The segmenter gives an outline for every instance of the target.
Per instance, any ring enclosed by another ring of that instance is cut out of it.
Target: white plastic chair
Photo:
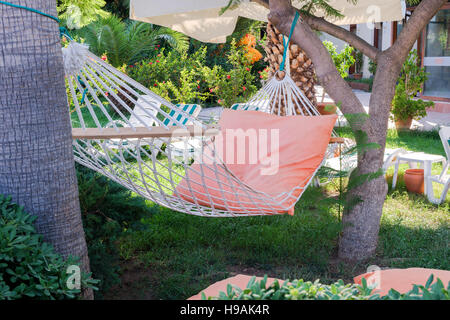
[[[151,144],[156,147],[154,149],[156,157],[164,142],[165,143],[171,143],[171,149],[175,156],[179,156],[187,154],[192,154],[194,151],[194,146],[198,145],[197,141],[192,141],[192,139],[174,140],[162,138],[155,139],[154,141],[146,141],[150,138],[145,139],[128,139],[126,143],[120,139],[110,139],[108,146],[108,148],[129,147],[134,148],[139,141],[140,146]],[[148,126],[158,125],[156,119],[161,103],[148,95],[139,96],[137,103],[143,107],[141,108],[135,108],[135,111],[128,120],[130,124],[136,127],[142,127],[143,125],[141,121],[145,121]],[[200,105],[194,104],[179,104],[177,105],[180,109],[196,118],[199,114],[202,108]],[[170,111],[169,116],[187,125],[192,125],[192,123],[180,112],[173,110]],[[112,127],[114,124],[118,126],[125,127],[130,126],[123,121],[116,120],[107,124],[105,127]],[[175,122],[168,118],[166,118],[163,122],[166,126],[175,125]],[[141,119],[140,121],[137,117]]]
[[[439,132],[440,137],[446,153],[447,159],[446,163],[444,164],[443,169],[440,175],[433,175],[425,177],[428,188],[427,197],[429,201],[435,204],[439,204],[443,203],[445,199],[449,189],[450,183],[450,175],[447,174],[450,167],[450,127],[442,127]],[[433,187],[433,182],[443,185],[444,189],[440,197],[438,198],[435,197]]]

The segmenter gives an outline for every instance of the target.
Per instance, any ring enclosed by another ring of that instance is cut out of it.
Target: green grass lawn
[[[281,216],[229,218],[212,218],[198,217],[172,211],[147,201],[147,205],[152,208],[152,213],[141,220],[143,226],[137,230],[130,230],[116,242],[122,261],[122,284],[113,288],[106,296],[110,298],[124,298],[185,299],[213,283],[237,273],[264,275],[286,279],[302,278],[306,280],[320,279],[325,283],[340,279],[350,282],[354,276],[365,271],[368,265],[374,264],[384,267],[424,267],[450,270],[449,248],[450,230],[450,195],[440,207],[430,204],[424,196],[409,194],[402,181],[405,166],[401,166],[397,189],[389,191],[384,207],[376,256],[363,264],[349,266],[338,262],[336,258],[337,242],[341,228],[339,207],[335,204],[330,204],[329,195],[324,191],[330,189],[309,188],[296,206],[296,214],[292,216],[285,215]],[[388,135],[387,147],[438,154],[445,154],[436,132],[398,132],[390,130]],[[388,184],[392,181],[393,167],[388,172]],[[439,174],[441,167],[435,166],[432,171]],[[350,134],[345,130],[341,130],[342,137]]]

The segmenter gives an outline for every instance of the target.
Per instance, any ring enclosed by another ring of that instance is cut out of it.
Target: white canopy
[[[234,29],[239,16],[262,21],[266,21],[269,10],[258,4],[247,0],[233,10],[227,10],[223,15],[219,16],[220,10],[227,5],[229,0],[130,0],[130,19],[137,20],[168,27],[204,42],[221,43],[226,42],[226,37],[232,33]],[[359,0],[355,6],[346,0],[330,0],[329,4],[340,11],[345,17],[341,19],[330,18],[326,20],[339,25],[343,25],[373,22],[397,21],[403,18],[403,0]],[[292,1],[295,7],[301,7],[302,0]]]

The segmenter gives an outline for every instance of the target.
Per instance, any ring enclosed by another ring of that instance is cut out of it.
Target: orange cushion
[[[401,293],[405,293],[413,289],[413,284],[421,285],[425,285],[431,274],[433,274],[435,283],[436,278],[440,278],[446,287],[450,279],[450,271],[434,269],[416,268],[409,268],[407,269],[389,269],[365,273],[355,277],[354,282],[361,285],[362,278],[365,278],[368,284],[372,284],[379,283],[374,293],[378,293],[382,296],[387,295],[391,288]]]
[[[188,300],[202,300],[202,293],[205,293],[206,298],[211,297],[215,297],[219,296],[220,291],[227,293],[227,284],[231,284],[240,288],[245,289],[252,276],[237,274],[239,275],[222,280],[211,285],[197,294],[187,299]],[[267,281],[266,286],[270,286],[277,278],[268,278]],[[264,277],[256,277],[256,281],[261,281]],[[285,282],[282,280],[278,280],[280,284]]]
[[[221,128],[221,135],[215,137],[214,141],[215,155],[224,162],[231,173],[245,184],[259,193],[260,199],[254,199],[258,194],[250,191],[235,181],[229,179],[230,174],[224,171],[220,166],[206,165],[200,165],[198,159],[185,171],[189,179],[184,178],[176,188],[176,192],[187,201],[207,206],[211,206],[211,201],[215,208],[231,211],[235,213],[286,213],[293,214],[295,203],[321,163],[325,154],[337,115],[307,117],[303,116],[292,116],[282,117],[255,111],[237,111],[225,109],[222,114],[219,124]],[[246,137],[245,144],[237,142],[235,132],[240,129],[248,133],[253,133],[256,140]],[[204,148],[202,162],[211,163],[208,157],[212,157],[211,145]],[[263,153],[266,157],[258,156]],[[272,200],[278,196],[277,200]]]

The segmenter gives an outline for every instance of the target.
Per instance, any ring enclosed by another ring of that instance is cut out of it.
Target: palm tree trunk
[[[289,43],[289,52],[286,57],[289,61],[290,70],[290,75],[297,86],[306,96],[310,100],[314,106],[317,106],[317,102],[315,92],[316,77],[314,67],[311,60],[301,48],[297,44]],[[267,55],[265,59],[269,64],[269,77],[273,77],[279,69],[283,58],[284,47],[283,34],[269,22],[267,25],[267,43],[265,47]],[[281,105],[280,115],[285,115],[286,113],[284,105]],[[297,114],[302,114],[300,110],[296,110]],[[276,113],[279,110],[275,110]]]
[[[58,25],[54,20],[36,13],[0,4],[1,27],[0,40],[0,193],[12,196],[13,200],[38,218],[35,223],[37,231],[43,235],[44,240],[52,244],[57,252],[65,256],[71,255],[80,257],[83,271],[89,271],[89,262],[80,211],[77,185],[72,148],[71,127],[68,109]],[[13,3],[36,9],[56,17],[56,0],[8,0]],[[85,297],[92,298],[92,292],[86,292]]]

